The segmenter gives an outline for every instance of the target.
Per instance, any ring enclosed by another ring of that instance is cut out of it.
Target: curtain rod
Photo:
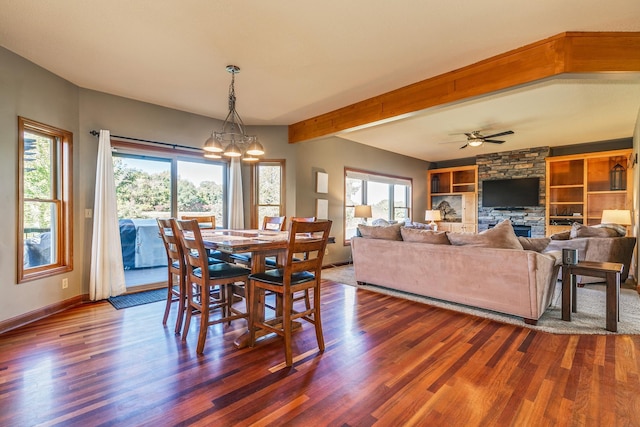
[[[201,152],[203,151],[198,148],[172,143],[163,142],[150,140],[142,139],[131,137],[115,135],[109,135],[112,137],[116,138],[136,141],[149,143],[172,147],[174,149],[179,148],[183,149],[194,150]],[[98,137],[100,132],[92,129],[89,133],[94,136]]]

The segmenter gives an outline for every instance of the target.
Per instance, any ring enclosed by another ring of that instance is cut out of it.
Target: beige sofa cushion
[[[435,244],[440,244],[449,245],[451,244],[447,236],[447,232],[443,231],[436,231],[424,229],[419,229],[403,227],[401,230],[402,239],[405,241],[426,243]]]
[[[460,245],[492,248],[511,249],[523,249],[522,245],[515,234],[510,220],[507,219],[499,223],[494,227],[476,234],[472,233],[460,233],[450,232],[447,236],[452,245]]]
[[[533,238],[521,236],[517,236],[518,239],[522,246],[524,250],[532,250],[536,252],[543,252],[547,247],[551,241],[551,238],[546,237],[538,238]]]
[[[395,224],[387,226],[370,226],[362,224],[358,225],[358,229],[363,238],[368,238],[388,240],[396,240],[401,241],[402,239],[401,232],[400,232],[402,224],[398,223],[399,224]]]

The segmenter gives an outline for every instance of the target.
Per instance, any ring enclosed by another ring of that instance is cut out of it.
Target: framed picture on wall
[[[441,211],[442,221],[449,222],[462,222],[462,195],[442,195],[440,196],[432,196],[431,203],[432,201],[432,209]]]
[[[328,193],[328,174],[323,172],[317,172],[316,192],[319,193]]]
[[[328,200],[326,199],[317,199],[316,204],[316,218],[319,219],[328,219]]]

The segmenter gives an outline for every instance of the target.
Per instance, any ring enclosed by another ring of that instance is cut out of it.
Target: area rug
[[[163,288],[164,289],[158,289],[140,292],[118,296],[109,298],[108,301],[117,309],[121,309],[165,300],[167,297],[167,289]]]
[[[357,286],[352,265],[323,270],[321,278],[357,287],[363,289],[438,307],[537,330],[558,334],[613,334],[605,329],[605,284],[589,284],[577,290],[578,313],[572,313],[572,322],[561,321],[561,283],[557,283],[551,305],[539,320],[537,325],[531,325],[525,324],[522,318],[431,298],[372,285]],[[620,317],[617,334],[640,334],[640,298],[636,290],[622,287],[620,291]]]

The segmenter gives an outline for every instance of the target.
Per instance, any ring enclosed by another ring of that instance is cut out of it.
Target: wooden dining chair
[[[299,319],[304,320],[314,325],[319,352],[324,352],[324,341],[321,320],[321,311],[320,290],[322,263],[332,223],[327,221],[304,222],[292,221],[286,254],[286,262],[282,268],[269,270],[262,273],[254,273],[249,276],[249,286],[250,292],[249,299],[251,303],[249,325],[249,346],[255,346],[256,332],[260,329],[278,334],[284,338],[285,356],[286,366],[292,366],[292,337],[293,321]],[[274,293],[282,301],[280,310],[275,312],[275,317],[266,320],[266,307],[264,295],[266,291]],[[313,291],[313,305],[300,310],[294,303],[294,294],[305,290]],[[293,255],[297,253],[303,253],[308,255],[301,259]]]
[[[261,230],[278,231],[284,231],[286,224],[286,216],[264,216]]]
[[[200,228],[207,228],[216,229],[216,217],[212,215],[181,215],[180,220],[196,220]],[[227,255],[223,254],[219,251],[207,250],[209,258],[213,258],[222,261],[228,261],[229,259]]]
[[[304,300],[307,309],[309,309],[311,305],[310,296],[309,290],[304,290],[301,294],[294,297],[294,301]],[[316,217],[291,217],[291,224],[295,221],[300,222],[311,222],[316,221]],[[299,258],[300,257],[304,257],[308,254],[296,254],[295,257]]]
[[[215,216],[211,215],[182,215],[180,220],[196,220],[201,227],[206,226],[208,229],[210,223],[210,228],[216,229],[216,220]]]
[[[167,269],[168,273],[167,286],[167,299],[162,324],[166,325],[171,306],[174,302],[178,302],[178,312],[176,318],[175,333],[179,334],[181,330],[184,317],[186,296],[186,289],[185,285],[186,277],[186,271],[184,255],[178,234],[178,230],[174,219],[170,218],[165,219],[157,217],[157,221],[161,236],[167,255]],[[178,279],[177,287],[174,283],[176,276]]]
[[[286,216],[264,216],[261,230],[276,231],[284,231],[286,224]],[[230,257],[233,262],[247,266],[251,266],[251,253],[247,252],[248,253],[240,253],[232,254]],[[267,257],[265,260],[266,265],[272,267],[276,267],[276,261],[275,257]]]
[[[229,263],[223,262],[212,264],[207,263],[207,254],[202,237],[199,226],[196,220],[179,220],[176,225],[180,231],[179,235],[185,257],[187,269],[186,280],[186,317],[182,337],[183,342],[187,338],[192,316],[198,312],[200,316],[200,325],[196,352],[202,355],[204,348],[209,326],[234,320],[248,317],[249,305],[245,285],[248,281],[249,269]],[[245,306],[244,312],[233,306],[236,297],[244,298]]]

